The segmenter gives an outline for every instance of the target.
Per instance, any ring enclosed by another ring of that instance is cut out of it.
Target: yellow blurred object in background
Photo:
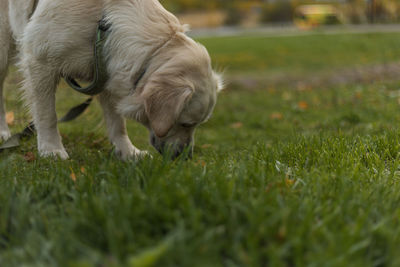
[[[305,30],[314,28],[322,25],[326,25],[341,24],[342,22],[339,13],[335,7],[331,5],[303,5],[296,8],[294,18],[294,22],[297,27]]]

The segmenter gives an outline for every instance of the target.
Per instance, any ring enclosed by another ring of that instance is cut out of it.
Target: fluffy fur
[[[30,108],[38,134],[38,149],[41,156],[57,156],[64,159],[69,157],[63,146],[57,126],[57,119],[55,111],[55,91],[61,77],[66,76],[87,80],[92,78],[93,52],[93,45],[97,23],[104,14],[111,25],[111,32],[105,45],[105,53],[110,80],[105,91],[99,97],[107,126],[109,138],[123,159],[140,157],[147,153],[139,150],[132,144],[127,135],[124,117],[135,119],[147,127],[150,132],[152,145],[162,153],[168,147],[177,155],[185,148],[192,145],[195,127],[206,120],[210,115],[216,103],[217,91],[221,89],[220,77],[212,70],[209,56],[205,48],[185,35],[185,27],[180,24],[176,17],[164,9],[158,0],[40,0],[36,10],[30,19],[34,0],[0,0],[0,138],[4,140],[10,136],[10,132],[5,122],[5,115],[2,96],[3,83],[11,56],[17,49],[20,69],[24,77],[23,90],[27,104]],[[142,67],[147,67],[147,71],[134,91],[134,84]]]

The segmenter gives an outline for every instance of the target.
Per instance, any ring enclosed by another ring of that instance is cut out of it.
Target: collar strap
[[[99,94],[104,91],[107,82],[109,77],[108,76],[107,68],[104,55],[104,45],[107,38],[109,32],[110,26],[103,18],[98,23],[96,34],[96,40],[94,44],[94,54],[93,81],[86,87],[81,87],[78,82],[74,79],[70,77],[66,77],[64,78],[68,85],[73,89],[83,94],[89,95],[93,96]]]

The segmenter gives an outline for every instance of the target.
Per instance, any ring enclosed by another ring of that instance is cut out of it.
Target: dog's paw
[[[153,158],[151,154],[147,151],[137,150],[135,154],[135,158],[139,160],[143,159],[147,157],[149,157],[151,159]]]
[[[121,159],[125,161],[132,160],[138,161],[146,157],[151,157],[150,153],[146,151],[142,151],[132,146],[132,147],[121,149],[116,148],[115,150],[115,154]]]
[[[48,158],[58,158],[62,160],[67,160],[69,157],[68,153],[64,150],[66,149],[56,149],[52,150],[39,150],[39,154],[41,157]]]
[[[11,136],[11,134],[9,130],[7,129],[5,130],[0,130],[0,142],[3,141],[4,141],[8,140]]]

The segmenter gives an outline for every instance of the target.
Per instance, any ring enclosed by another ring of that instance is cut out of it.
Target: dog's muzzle
[[[150,142],[153,147],[161,154],[165,156],[169,157],[173,160],[181,156],[182,155],[185,160],[192,159],[193,155],[193,149],[192,142],[190,141],[182,144],[180,143],[169,143],[166,141],[160,140],[154,133],[150,133]]]

